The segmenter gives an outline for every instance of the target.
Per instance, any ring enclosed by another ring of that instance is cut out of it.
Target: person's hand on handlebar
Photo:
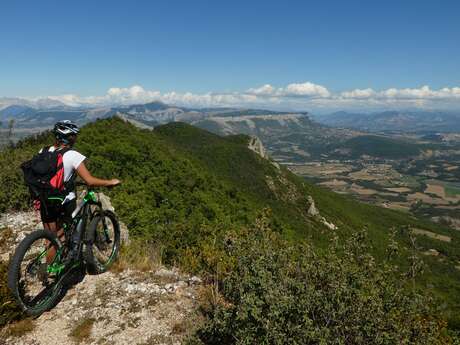
[[[117,179],[110,179],[112,180],[108,180],[108,184],[105,186],[110,187],[116,186],[122,183],[121,182],[121,181]]]

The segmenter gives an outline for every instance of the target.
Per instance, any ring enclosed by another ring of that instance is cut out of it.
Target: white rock
[[[440,252],[435,249],[430,249],[426,251],[422,254],[429,256],[439,256]]]
[[[194,284],[201,284],[202,282],[202,281],[199,277],[195,276],[193,276],[189,279],[189,283],[190,282]]]
[[[23,241],[26,236],[26,233],[22,232],[20,232],[16,238],[16,243],[19,243]]]
[[[177,287],[183,287],[187,286],[187,283],[186,282],[181,280],[181,282],[180,280],[177,284]]]
[[[162,277],[176,278],[178,274],[175,271],[166,269],[165,268],[161,268],[155,272],[155,275]]]
[[[173,292],[175,290],[175,286],[172,284],[166,284],[165,286],[165,290],[169,292]]]
[[[307,212],[309,216],[314,217],[319,216],[319,211],[316,207],[314,199],[310,196],[309,195],[307,199],[308,201],[308,208]]]
[[[98,199],[102,204],[103,209],[108,210],[115,213],[115,209],[111,203],[110,197],[109,197],[100,191],[97,195]],[[120,226],[120,235],[121,243],[128,244],[129,244],[129,231],[125,224],[118,219]]]
[[[339,228],[336,225],[331,222],[328,222],[323,216],[321,220],[323,224],[331,230],[336,230]]]
[[[249,142],[248,144],[248,148],[253,151],[259,155],[263,158],[268,159],[268,156],[264,147],[261,141],[257,136],[252,136],[254,137],[251,137]]]

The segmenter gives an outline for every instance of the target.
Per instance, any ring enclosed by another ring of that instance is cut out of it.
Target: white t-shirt
[[[78,152],[74,150],[70,150],[65,152],[63,156],[64,178],[64,182],[68,182],[75,171],[79,166],[86,158],[85,156]],[[65,199],[70,200],[74,199],[76,196],[74,192],[70,192]],[[53,146],[49,147],[49,151],[53,152],[57,149]],[[43,147],[39,152],[40,154],[43,150]]]

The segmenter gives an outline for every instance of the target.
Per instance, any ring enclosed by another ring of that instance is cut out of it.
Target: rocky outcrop
[[[307,212],[309,216],[313,217],[320,216],[319,211],[316,207],[315,203],[312,197],[310,196],[308,196],[308,208]]]
[[[97,195],[98,199],[102,204],[103,209],[108,210],[115,212],[115,208],[112,206],[110,198],[100,191]],[[124,223],[123,223],[119,218],[121,243],[124,244],[129,244],[129,233],[128,229]]]
[[[425,255],[428,256],[434,256],[436,257],[440,255],[439,251],[435,249],[430,249],[422,253]]]
[[[249,141],[248,146],[249,149],[256,153],[263,158],[269,160],[271,164],[277,168],[277,169],[281,169],[278,163],[271,160],[261,140],[256,136],[252,136]]]
[[[286,202],[293,203],[297,202],[298,200],[303,198],[303,194],[299,190],[295,184],[289,180],[282,174],[279,174],[275,177],[267,175],[265,177],[266,182],[271,191],[275,194],[277,198]]]
[[[294,204],[300,200],[304,200],[304,196],[302,192],[300,192],[296,185],[284,177],[283,175],[279,174],[276,180],[270,176],[265,176],[266,182],[271,191],[275,194],[278,199]],[[312,196],[308,196],[307,201],[306,210],[307,216],[318,221],[331,230],[336,230],[339,228],[333,223],[328,221],[325,217],[321,216],[319,209],[318,209]]]
[[[249,141],[248,146],[249,149],[253,151],[259,155],[263,158],[268,159],[268,156],[262,142],[261,141],[258,137],[254,136],[252,136]]]
[[[128,122],[141,129],[153,129],[153,127],[147,125],[133,118],[129,117],[129,115],[121,113],[122,112],[117,112],[117,114],[115,116],[123,120],[123,121]]]
[[[308,196],[307,201],[307,212],[308,216],[314,218],[318,220],[329,229],[332,230],[337,230],[338,228],[336,225],[331,222],[327,221],[326,217],[321,216],[319,211],[315,204],[315,203],[314,199],[310,196]]]
[[[329,222],[323,217],[322,216],[321,221],[325,226],[331,230],[336,230],[339,228],[336,225],[331,222]]]

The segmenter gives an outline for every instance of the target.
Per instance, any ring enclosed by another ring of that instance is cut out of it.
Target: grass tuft
[[[9,337],[20,337],[34,330],[35,328],[35,324],[33,320],[29,318],[27,318],[11,324],[6,327],[4,332],[4,336]]]
[[[161,259],[161,251],[160,247],[150,240],[142,237],[138,238],[135,238],[131,240],[130,244],[126,245],[121,248],[120,255],[118,259],[111,268],[111,271],[118,273],[123,271],[129,268],[144,272],[157,270],[162,264]]]
[[[87,318],[80,320],[75,326],[70,334],[71,338],[78,343],[80,343],[86,340],[90,337],[92,329],[94,325],[95,321],[95,319],[91,318]]]

